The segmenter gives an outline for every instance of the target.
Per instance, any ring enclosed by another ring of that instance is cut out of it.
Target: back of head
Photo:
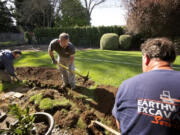
[[[175,47],[174,45],[169,39],[165,38],[153,38],[155,39],[151,39],[147,40],[143,45],[142,43],[141,49],[143,54],[145,54],[150,58],[148,59],[159,58],[161,60],[166,61],[170,63],[173,63],[175,61],[176,57]]]
[[[13,50],[12,53],[16,55],[18,55],[16,54],[22,55],[22,52],[19,50]]]
[[[62,40],[64,39],[65,40],[69,39],[69,34],[67,33],[62,33],[59,35],[59,39]]]

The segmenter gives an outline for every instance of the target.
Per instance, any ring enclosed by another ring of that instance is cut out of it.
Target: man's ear
[[[146,53],[144,56],[145,61],[145,65],[148,65],[150,61],[149,57]]]

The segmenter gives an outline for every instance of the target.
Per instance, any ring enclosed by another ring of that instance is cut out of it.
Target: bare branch
[[[84,5],[86,9],[87,10],[89,15],[91,16],[93,9],[97,6],[105,2],[107,0],[84,0]]]

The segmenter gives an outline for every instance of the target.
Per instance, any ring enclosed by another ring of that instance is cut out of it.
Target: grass
[[[76,53],[75,58],[75,62],[76,70],[82,74],[82,75],[86,75],[89,70],[89,75],[90,79],[95,81],[96,85],[100,84],[116,86],[117,87],[125,80],[136,75],[141,73],[142,72],[141,67],[141,52],[137,51],[116,51],[104,50],[95,49],[91,50],[78,50]],[[28,52],[23,52],[23,56],[15,61],[15,67],[30,66],[38,67],[41,66],[55,68],[57,67],[51,63],[51,60],[47,51],[41,51],[37,52],[27,51]],[[180,70],[180,57],[178,56],[173,66],[175,70]],[[3,87],[1,83],[0,85],[0,91],[1,91],[8,86],[4,86]],[[93,96],[93,92],[90,93],[90,95]]]
[[[86,127],[87,127],[85,123],[82,119],[83,118],[79,118],[78,122],[77,123],[77,127],[81,128],[82,129],[86,129]]]
[[[61,101],[55,100],[53,100],[49,98],[44,98],[40,101],[39,106],[39,108],[45,110],[51,109],[56,106],[58,106],[62,104]]]
[[[90,73],[89,77],[93,80],[98,84],[103,84],[108,85],[119,86],[120,83],[126,79],[135,75],[141,72],[141,68],[140,64],[141,58],[140,52],[129,52],[111,51],[93,50],[89,50],[87,51],[77,51],[75,60],[76,70],[80,72],[81,74],[86,75],[89,70],[89,74]],[[52,64],[49,56],[47,52],[24,52],[22,58],[16,61],[15,66],[36,66],[34,67],[42,66],[51,67],[55,68],[56,66]],[[123,62],[127,62],[131,64],[132,65],[123,64]],[[103,61],[95,61],[97,60],[105,60]],[[134,62],[137,65],[133,65]]]
[[[104,50],[95,49],[91,50],[80,50],[76,52],[75,58],[75,62],[76,70],[81,73],[81,74],[86,75],[89,70],[90,76],[89,74],[90,79],[95,81],[97,85],[98,84],[110,85],[118,87],[123,81],[138,74],[142,72],[141,67],[141,52],[135,51],[116,51]],[[23,56],[15,62],[15,66],[36,66],[34,67],[42,66],[56,68],[56,65],[53,65],[47,52],[48,51],[41,51],[39,52],[23,52]],[[173,66],[174,66],[179,69],[175,69],[180,71],[180,57],[177,57],[177,58]]]
[[[44,110],[51,109],[54,107],[59,106],[66,106],[70,104],[73,106],[75,106],[75,105],[72,101],[72,104],[68,99],[64,98],[63,98],[60,100],[53,100],[49,98],[43,98],[43,97],[42,93],[39,93],[39,94],[31,96],[29,100],[30,102],[34,102],[34,103],[39,105],[39,108]]]
[[[13,41],[7,41],[5,42],[0,42],[0,46],[10,46],[8,45],[12,46],[10,45],[16,45],[23,44],[25,42]]]
[[[0,92],[2,92],[4,90],[8,89],[12,89],[17,88],[23,85],[24,84],[16,82],[10,83],[7,82],[3,83],[0,82]]]
[[[40,93],[38,94],[31,97],[30,96],[30,100],[29,98],[30,102],[34,102],[36,104],[40,104],[41,101],[43,97],[42,93]]]

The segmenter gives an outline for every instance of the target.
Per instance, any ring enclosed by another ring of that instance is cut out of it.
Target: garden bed
[[[111,134],[106,131],[98,126],[94,126],[90,128],[87,127],[91,122],[91,120],[98,120],[112,128],[117,130],[116,127],[115,120],[111,114],[111,111],[114,103],[115,97],[116,91],[117,93],[117,88],[112,86],[106,86],[102,85],[96,86],[94,82],[90,80],[83,84],[83,80],[80,78],[76,78],[77,86],[76,90],[72,90],[68,88],[64,90],[60,87],[62,83],[62,79],[58,70],[53,68],[39,67],[19,67],[15,69],[19,78],[25,82],[26,86],[20,87],[12,90],[7,90],[1,93],[0,96],[3,97],[7,92],[12,91],[23,93],[24,96],[22,98],[10,99],[11,98],[4,99],[0,99],[3,104],[0,105],[0,109],[7,112],[7,108],[9,104],[16,103],[22,107],[29,106],[32,112],[37,112],[42,111],[50,113],[54,117],[55,123],[55,128],[52,133],[55,135],[59,133],[64,133],[76,135],[83,134],[99,135],[104,134]],[[57,101],[55,105],[52,101],[53,108],[43,108],[40,101],[47,98],[53,101]],[[29,100],[36,95],[42,95],[41,97],[42,99],[38,102],[34,102],[37,100]]]

